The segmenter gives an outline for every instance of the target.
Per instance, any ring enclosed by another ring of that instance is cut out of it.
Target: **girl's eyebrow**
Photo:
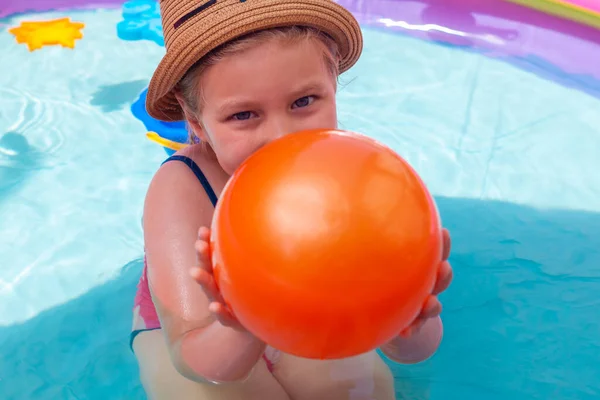
[[[231,98],[222,102],[217,109],[218,114],[228,114],[252,109],[256,107],[256,102],[250,99],[236,98]],[[298,86],[291,91],[290,98],[298,98],[312,93],[310,92],[319,92],[323,90],[323,84],[318,81],[308,81]]]
[[[322,82],[318,81],[308,81],[300,85],[291,92],[293,97],[299,97],[304,96],[313,92],[319,92],[323,90],[323,86]]]
[[[256,102],[251,100],[245,99],[241,99],[231,98],[233,99],[228,99],[224,101],[219,105],[217,109],[217,113],[221,115],[224,114],[231,114],[235,112],[239,112],[245,110],[253,109],[256,105]]]

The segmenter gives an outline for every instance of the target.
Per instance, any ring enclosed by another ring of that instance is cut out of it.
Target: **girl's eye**
[[[314,96],[305,96],[297,100],[293,103],[292,108],[299,108],[306,107],[311,104],[314,100],[315,99]]]
[[[231,117],[232,119],[241,121],[250,119],[252,116],[252,112],[248,111],[243,111],[245,112],[240,112],[235,114]]]

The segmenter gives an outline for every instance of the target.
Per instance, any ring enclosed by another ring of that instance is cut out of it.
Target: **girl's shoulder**
[[[191,201],[196,202],[201,198],[211,197],[211,191],[218,197],[228,178],[226,174],[222,169],[212,151],[203,144],[194,144],[179,151],[162,164],[153,177],[146,197],[155,197],[166,203],[168,197],[171,202],[179,203]]]
[[[195,145],[176,153],[171,160],[162,164],[158,169],[152,179],[147,190],[144,202],[144,217],[145,235],[152,236],[171,226],[186,226],[192,223],[196,228],[210,223],[214,209],[214,201],[220,193],[223,184],[219,172],[218,164],[212,161],[198,149],[194,149]],[[147,222],[148,217],[152,219],[152,223]],[[199,176],[203,176],[203,180],[199,180]]]

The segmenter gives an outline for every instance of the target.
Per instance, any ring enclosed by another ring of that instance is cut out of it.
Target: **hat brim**
[[[362,51],[362,34],[358,23],[352,14],[343,7],[331,0],[254,0],[226,6],[207,22],[205,18],[192,18],[184,24],[191,24],[182,30],[181,37],[172,39],[172,43],[156,69],[149,84],[146,101],[146,108],[149,115],[156,119],[166,121],[176,121],[184,119],[183,112],[174,95],[174,88],[188,70],[200,59],[217,47],[246,34],[271,28],[298,25],[312,27],[329,35],[337,43],[340,53],[340,72],[346,71],[356,63]],[[235,9],[243,6],[243,10]]]

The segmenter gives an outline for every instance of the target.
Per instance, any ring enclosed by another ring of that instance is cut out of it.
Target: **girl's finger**
[[[435,317],[441,314],[442,306],[436,296],[429,296],[423,307],[421,312],[419,316],[419,319],[425,320],[429,318]]]
[[[210,240],[210,229],[206,227],[200,227],[198,231],[198,240],[209,242]]]
[[[427,320],[427,318],[418,318],[412,325],[411,330],[411,334],[414,334],[419,332]]]
[[[196,249],[199,266],[201,268],[212,274],[212,263],[210,257],[210,247],[208,242],[200,239],[195,242],[195,249]]]
[[[215,281],[212,275],[205,270],[199,267],[195,267],[190,270],[190,274],[193,279],[201,286],[204,292],[210,301],[220,300],[220,293]]]
[[[213,314],[218,317],[219,315],[221,304],[221,303],[215,301],[211,301],[209,304],[209,311]]]
[[[222,303],[216,302],[212,302],[209,306],[209,310],[213,313],[222,325],[233,328],[239,330],[244,330],[244,329],[239,322],[233,315],[226,305]]]
[[[402,338],[407,338],[413,335],[419,331],[425,322],[427,320],[419,317],[409,326],[400,332],[399,336],[404,337]]]
[[[446,261],[449,257],[451,249],[451,240],[450,235],[448,230],[444,228],[442,231],[443,239],[443,249],[442,260]]]
[[[400,332],[399,336],[403,338],[407,338],[411,336],[412,334],[412,325],[411,325]]]
[[[452,280],[453,276],[453,271],[448,261],[444,261],[440,266],[437,274],[436,283],[433,290],[432,294],[436,295],[446,290],[449,286]]]

